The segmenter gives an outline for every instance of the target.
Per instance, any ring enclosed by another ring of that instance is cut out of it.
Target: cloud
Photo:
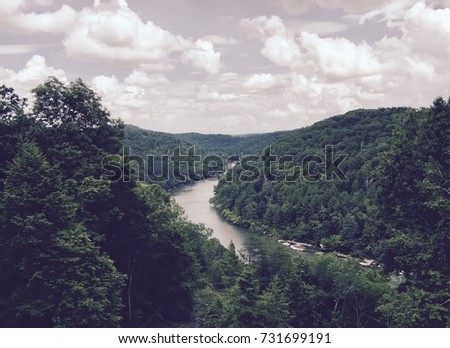
[[[141,64],[156,65],[167,60],[172,52],[181,51],[190,45],[186,40],[179,36],[174,35],[149,21],[145,23],[132,11],[128,7],[125,1],[120,1],[116,3],[98,4],[91,8],[85,8],[81,11],[76,26],[68,34],[63,42],[68,57],[89,61],[108,62],[118,64],[137,65]]]
[[[145,22],[134,12],[128,6],[126,0],[117,0],[106,3],[95,2],[94,7],[86,7],[81,10],[76,24],[73,29],[69,31],[63,43],[68,57],[81,60],[103,62],[108,64],[129,66],[150,71],[163,71],[173,69],[178,60],[204,70],[210,74],[217,74],[221,68],[220,53],[215,51],[211,41],[200,39],[194,42],[179,35],[175,35],[150,21]],[[217,36],[213,36],[216,41],[223,41],[228,39]]]
[[[426,6],[424,3],[419,2],[407,11],[404,20],[404,25],[402,28],[404,42],[410,47],[413,52],[421,55],[437,57],[447,59],[450,55],[450,8],[437,9],[435,10]]]
[[[378,8],[382,7],[387,4],[395,2],[391,0],[367,0],[363,1],[357,0],[314,0],[315,4],[320,7],[326,9],[340,9],[348,13],[362,13]],[[403,0],[395,0],[401,2],[405,0]]]
[[[110,76],[100,75],[93,77],[91,81],[92,88],[100,95],[105,106],[110,110],[113,117],[120,118],[126,122],[154,130],[169,130],[164,127],[170,127],[176,119],[174,112],[179,113],[181,101],[178,97],[177,87],[172,85],[168,79],[163,75],[153,75],[143,71],[133,71],[121,81],[114,75]]]
[[[281,19],[277,16],[273,16],[269,18],[265,16],[260,16],[253,19],[242,19],[241,24],[248,34],[251,36],[257,37],[263,41],[264,45],[261,51],[262,55],[275,64],[281,66],[291,66],[300,60],[301,54],[300,49],[292,32],[288,30]]]
[[[403,7],[391,7],[383,1],[385,11],[379,18],[388,26],[392,24],[387,21],[395,19],[398,30],[393,33],[397,36],[387,36],[377,42],[369,43],[364,41],[356,42],[344,37],[322,37],[316,33],[311,33],[300,26],[285,22],[278,17],[268,17],[262,16],[250,19],[244,19],[241,23],[243,28],[250,37],[263,43],[260,54],[276,66],[265,71],[250,76],[243,82],[242,87],[252,89],[252,96],[259,101],[261,110],[265,109],[270,116],[280,124],[292,124],[297,120],[302,126],[326,117],[360,107],[402,106],[407,105],[418,107],[427,105],[438,95],[450,95],[450,72],[447,68],[450,51],[450,8],[435,8],[420,1],[408,7],[406,1],[401,2]],[[372,2],[363,6],[350,2],[345,9],[363,13]],[[274,89],[275,77],[280,81],[288,81]],[[272,101],[272,105],[264,104],[263,96]],[[269,71],[280,71],[281,67],[285,73],[274,75]],[[343,3],[336,1],[329,4],[330,8],[338,5]],[[260,124],[275,124],[266,119]],[[291,46],[291,56],[284,53]]]
[[[307,11],[310,6],[311,1],[309,0],[273,0],[274,3],[279,6],[286,12],[292,15],[295,15],[303,13]]]
[[[364,11],[350,11],[351,15],[348,16],[349,18],[356,19],[359,24],[364,24],[366,21],[380,19],[387,22],[389,27],[398,26],[398,21],[401,21],[409,8],[415,4],[419,0],[398,0],[396,1],[381,1],[378,5],[374,2],[373,6],[367,7],[363,7]]]
[[[48,6],[52,4],[53,2],[53,0],[34,0],[35,3],[41,6]]]
[[[8,1],[4,1],[0,2],[0,17],[5,18],[3,17],[14,15],[20,9],[24,6],[25,2],[25,0],[10,0]]]
[[[285,12],[291,15],[297,15],[305,12],[309,9],[315,6],[327,10],[340,10],[348,14],[348,18],[352,19],[361,24],[371,20],[379,20],[386,21],[389,26],[398,26],[398,21],[402,20],[405,14],[414,4],[419,3],[427,4],[431,6],[441,6],[448,7],[450,5],[448,0],[367,0],[363,1],[359,0],[272,0],[277,6],[281,6]],[[321,33],[314,31],[319,34]]]
[[[418,0],[367,0],[363,1],[359,0],[273,0],[274,3],[281,6],[287,14],[295,15],[303,13],[314,6],[324,9],[333,10],[337,9],[353,15],[363,15],[374,12],[372,13],[374,14],[368,15],[366,19],[372,18],[379,15],[384,15],[387,17],[398,16],[400,11],[406,7],[411,5]]]
[[[232,37],[228,37],[217,35],[207,35],[202,38],[202,40],[211,42],[212,44],[217,45],[234,45],[238,43],[238,41]]]
[[[375,74],[380,72],[381,67],[371,46],[364,42],[356,44],[345,38],[322,38],[316,34],[304,31],[297,35],[286,27],[284,23],[280,18],[275,16],[271,17],[260,16],[253,19],[246,19],[241,22],[245,30],[251,35],[259,38],[264,43],[260,53],[274,64],[283,67],[287,67],[294,71],[303,71],[314,69],[317,74],[330,78],[345,78]]]
[[[275,76],[270,73],[262,73],[260,74],[254,74],[248,77],[243,84],[243,87],[253,90],[264,89],[269,89],[277,87],[286,86],[288,83],[287,79],[283,76]]]
[[[13,44],[11,45],[0,45],[0,55],[18,55],[30,53],[40,48],[47,46],[47,45],[24,44]]]
[[[196,67],[203,69],[210,74],[216,74],[220,71],[221,67],[220,56],[221,56],[220,52],[215,52],[213,44],[211,42],[200,39],[195,42],[195,48],[191,48],[184,52],[182,59],[185,63],[191,64]]]
[[[294,32],[299,33],[303,31],[314,33],[320,35],[327,35],[339,33],[347,30],[351,27],[349,25],[343,22],[329,21],[313,21],[300,23],[297,21],[288,21],[286,24],[287,27]]]
[[[164,75],[160,74],[149,75],[143,71],[137,71],[135,70],[128,76],[124,80],[125,83],[129,85],[135,85],[139,87],[145,88],[152,87],[160,85],[168,84],[169,80]]]
[[[44,57],[39,55],[34,55],[26,64],[22,70],[16,71],[8,69],[0,68],[0,77],[5,84],[14,88],[21,95],[29,97],[31,89],[46,81],[49,76],[54,76],[65,83],[67,80],[64,70],[55,68],[51,66],[48,66]]]
[[[203,84],[199,86],[199,87],[196,94],[196,100],[201,101],[226,101],[242,97],[242,96],[237,95],[229,93],[227,94],[221,94],[217,91],[210,88],[207,85]]]
[[[0,5],[0,28],[12,31],[20,31],[32,33],[35,32],[43,32],[52,33],[65,32],[71,28],[76,21],[77,13],[73,8],[67,5],[63,5],[60,9],[53,12],[45,12],[41,13],[31,12],[23,12],[26,4],[26,0],[9,0],[7,1],[2,1]],[[34,1],[40,5],[45,5],[49,3],[46,1]]]
[[[299,38],[299,42],[302,48],[306,51],[305,56],[312,60],[317,70],[317,73],[333,78],[347,78],[351,77],[372,75],[382,72],[382,66],[376,57],[373,49],[365,42],[356,44],[345,38],[322,38],[315,34],[303,32]]]
[[[447,67],[450,48],[450,9],[440,7],[438,1],[408,5],[406,1],[390,2],[332,1],[319,5],[330,9],[327,22],[304,22],[297,19],[285,20],[276,16],[261,16],[241,20],[241,29],[248,35],[249,40],[224,30],[215,35],[200,34],[200,39],[177,35],[150,21],[145,21],[128,7],[127,1],[98,1],[76,13],[76,25],[66,30],[66,52],[71,59],[100,62],[106,66],[89,81],[114,117],[121,117],[125,122],[160,131],[180,132],[197,131],[202,132],[247,133],[279,130],[305,126],[327,117],[361,107],[369,108],[406,105],[417,107],[428,105],[436,95],[450,96],[450,72]],[[0,79],[24,95],[52,74],[67,82],[65,71],[51,66],[42,56],[34,55],[24,66],[13,69],[0,69]],[[28,2],[13,0],[0,3],[0,13],[11,13],[11,17],[32,12],[40,13],[46,10]],[[29,54],[38,49],[42,53],[42,45],[26,44],[0,45],[0,54]],[[388,34],[377,41],[355,40],[374,28]],[[375,25],[358,27],[348,19],[346,14],[353,14],[352,19],[362,22],[377,21]],[[291,6],[300,5],[296,11],[301,11],[301,4],[291,0]],[[391,25],[396,25],[395,30],[388,30]],[[196,70],[207,73],[200,76]],[[355,35],[354,29],[363,30]],[[223,65],[224,56],[229,64]],[[56,3],[50,9],[58,8]]]

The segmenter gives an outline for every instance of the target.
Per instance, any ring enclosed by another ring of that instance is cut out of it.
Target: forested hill
[[[0,327],[164,327],[197,325],[195,310],[197,294],[206,287],[213,287],[211,276],[236,275],[241,265],[234,251],[227,251],[217,240],[209,239],[209,233],[204,227],[188,222],[166,192],[158,186],[137,181],[133,172],[122,171],[122,177],[108,177],[110,165],[124,163],[127,159],[118,154],[123,146],[123,123],[112,118],[95,93],[80,80],[65,84],[54,78],[50,78],[33,90],[34,103],[27,108],[27,101],[6,86],[0,86],[0,259]],[[222,263],[233,270],[225,272]]]
[[[265,175],[261,175],[255,180],[240,180],[242,167],[236,166],[232,182],[224,182],[231,176],[222,179],[216,191],[216,205],[228,218],[257,232],[271,235],[275,238],[293,239],[318,245],[322,244],[335,250],[362,255],[379,256],[378,242],[373,238],[373,226],[368,223],[375,187],[373,183],[378,154],[386,150],[399,115],[407,110],[405,107],[373,110],[357,110],[319,122],[309,127],[297,130],[287,134],[272,146],[272,154],[279,157],[292,155],[292,160],[283,164],[272,163],[275,178],[271,180]],[[348,156],[338,167],[346,177],[331,175],[326,179],[326,157],[334,161],[341,153]],[[290,178],[287,172],[295,173],[293,167],[297,167],[297,176]]]
[[[450,103],[438,97],[431,107],[418,110],[401,108],[397,109],[358,110],[320,122],[310,127],[290,133],[273,146],[273,153],[279,156],[292,155],[295,159],[293,163],[288,162],[285,167],[299,166],[303,177],[289,183],[284,165],[275,166],[275,177],[262,176],[255,180],[241,166],[237,166],[219,181],[214,202],[224,216],[235,223],[249,227],[255,234],[267,235],[274,239],[283,238],[312,243],[318,246],[359,256],[376,257],[386,272],[402,271],[407,279],[392,300],[377,309],[388,315],[393,322],[420,326],[420,320],[433,326],[450,325],[450,113]],[[318,157],[314,157],[308,172],[308,160],[302,168],[301,161],[311,155],[323,157],[326,145],[333,145],[336,160],[340,153],[349,155],[339,166],[346,177],[328,176]]]
[[[125,125],[125,134],[124,145],[129,146],[134,153],[141,155],[152,154],[163,155],[171,154],[176,147],[180,147],[185,152],[190,146],[195,146],[197,153],[204,155],[216,155],[226,159],[231,156],[235,155],[250,154],[258,154],[263,147],[268,146],[280,139],[289,132],[278,132],[263,134],[232,136],[233,135],[213,134],[185,133],[175,134],[147,130],[131,125]]]
[[[180,147],[183,151],[187,151],[188,148],[194,146],[193,143],[184,140],[169,133],[159,132],[143,129],[136,126],[126,124],[124,130],[124,146],[130,147],[131,152],[140,156],[153,155],[170,155],[176,147]]]
[[[234,136],[230,135],[216,134],[207,135],[207,134],[192,133],[176,134],[175,136],[180,139],[184,140],[197,146],[206,154],[212,154],[227,158],[234,155],[257,154],[261,151],[261,149],[272,144],[282,138],[286,134],[290,131],[281,131],[270,133]]]
[[[141,181],[157,183],[166,190],[170,190],[176,187],[193,181],[192,177],[204,178],[208,176],[208,170],[203,165],[202,159],[210,155],[221,157],[225,166],[227,159],[248,154],[258,154],[261,149],[272,144],[289,132],[278,132],[263,134],[239,136],[216,134],[207,135],[195,133],[175,134],[147,130],[131,125],[125,125],[124,132],[124,145],[130,155],[142,157],[142,162],[138,165],[136,161],[132,161],[133,168],[140,174]],[[154,173],[160,176],[162,172],[162,156],[172,156],[179,151],[180,156],[189,156],[194,161],[193,155],[199,155],[190,171],[195,175],[188,175],[189,167],[184,163],[176,164],[169,160],[168,167],[168,177],[165,181],[153,180],[149,174]],[[224,170],[224,166],[218,165],[215,169],[220,172]],[[150,164],[147,156],[154,156]],[[188,153],[193,148],[195,152]],[[177,169],[181,175],[176,175]]]

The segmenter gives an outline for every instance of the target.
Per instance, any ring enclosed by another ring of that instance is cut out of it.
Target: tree
[[[24,144],[8,169],[1,205],[4,213],[0,230],[0,246],[2,258],[0,265],[0,281],[2,285],[0,292],[0,321],[4,326],[25,327],[91,327],[118,326],[121,320],[120,313],[121,306],[120,295],[123,284],[123,276],[118,273],[111,260],[101,252],[92,242],[84,226],[76,221],[77,204],[65,193],[64,184],[58,171],[51,167],[40,150],[33,144]]]
[[[289,324],[293,327],[311,327],[320,326],[321,323],[316,321],[316,319],[320,319],[316,314],[316,307],[320,305],[316,297],[319,293],[313,284],[312,274],[308,263],[300,256],[295,258],[286,285],[286,294],[289,301],[289,307],[292,314]]]
[[[230,289],[228,294],[226,295],[227,299],[225,303],[225,315],[224,324],[228,327],[259,327],[258,314],[258,308],[257,308],[259,297],[259,292],[258,283],[253,271],[250,268],[246,267],[238,278],[235,286]]]
[[[2,187],[2,181],[4,178],[4,171],[6,167],[6,163],[12,160],[16,153],[18,145],[24,137],[26,139],[26,133],[30,127],[30,123],[25,116],[26,99],[22,99],[15,93],[13,89],[2,85],[0,88],[0,147],[3,151],[0,151],[0,191]]]
[[[397,297],[393,297],[391,306],[398,302],[419,301],[429,304],[418,307],[414,315],[405,315],[403,319],[396,318],[394,322],[407,326],[420,326],[426,323],[433,326],[447,326],[450,310],[450,303],[447,301],[450,295],[450,238],[448,233],[450,193],[448,195],[450,166],[450,104],[439,97],[430,108],[407,114],[398,128],[391,149],[383,158],[378,179],[381,188],[378,197],[380,209],[380,219],[384,222],[385,238],[384,262],[386,271],[405,271],[406,282],[400,289]],[[383,308],[390,307],[386,303]],[[410,318],[410,323],[404,322]]]
[[[266,291],[261,296],[258,302],[257,308],[258,322],[258,327],[279,328],[289,327],[289,323],[291,318],[291,314],[289,309],[289,305],[284,286],[276,276]]]
[[[35,134],[36,141],[44,152],[50,154],[50,158],[54,163],[59,165],[65,176],[73,177],[78,181],[89,175],[101,177],[100,164],[105,155],[117,153],[122,145],[123,131],[123,123],[119,120],[112,120],[108,111],[102,106],[100,97],[80,80],[65,85],[54,77],[50,77],[44,84],[40,85],[33,90],[35,99],[32,116],[41,126]]]
[[[14,93],[14,89],[6,87],[4,84],[0,88],[0,124],[10,124],[18,115],[23,114],[23,111],[27,104],[26,99],[20,98],[18,95]]]

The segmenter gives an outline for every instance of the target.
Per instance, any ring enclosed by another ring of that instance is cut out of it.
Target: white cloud
[[[371,75],[381,73],[382,67],[377,59],[371,46],[364,42],[358,45],[345,38],[321,38],[317,35],[303,32],[299,39],[302,48],[307,51],[305,55],[310,59],[312,59],[319,73],[332,78],[346,78],[360,76]]]
[[[0,68],[0,75],[3,81],[3,83],[16,89],[17,93],[23,96],[29,97],[31,90],[47,80],[48,76],[53,76],[64,82],[67,81],[66,75],[64,71],[47,65],[45,58],[39,55],[34,55],[26,64],[22,70],[16,71],[8,69]]]
[[[397,18],[405,13],[405,8],[417,2],[419,0],[354,0],[273,0],[276,4],[281,6],[286,12],[292,15],[296,15],[305,12],[312,7],[315,6],[325,9],[332,10],[337,9],[353,15],[358,15],[358,19],[364,17],[364,20],[371,19],[380,16],[384,17],[386,19],[392,19]]]
[[[195,42],[195,48],[188,49],[183,55],[182,60],[185,62],[189,63],[198,68],[203,69],[210,74],[216,74],[220,71],[221,67],[220,56],[221,56],[220,52],[215,52],[213,44],[211,42],[200,39]]]
[[[45,12],[41,13],[31,12],[24,12],[24,8],[26,4],[26,0],[9,0],[7,1],[2,1],[0,5],[0,28],[11,30],[15,30],[27,32],[45,32],[50,33],[65,32],[73,26],[77,17],[77,12],[71,7],[67,5],[63,5],[60,9],[53,12]],[[44,5],[48,2],[36,1],[40,5]]]
[[[48,6],[52,4],[53,2],[53,0],[34,0],[35,3],[41,6]]]
[[[339,33],[348,30],[350,26],[344,22],[328,21],[315,21],[303,22],[293,21],[289,21],[285,24],[290,30],[296,33],[299,33],[303,31],[320,35],[327,35]]]
[[[108,76],[102,75],[96,76],[91,80],[91,84],[94,90],[100,95],[105,106],[110,110],[113,117],[120,118],[126,122],[150,129],[167,131],[177,119],[177,115],[181,114],[182,104],[187,100],[179,97],[180,94],[175,86],[163,75],[150,75],[142,71],[134,71],[121,81],[115,76]],[[183,87],[183,93],[187,92]]]
[[[341,9],[349,13],[362,13],[378,8],[382,7],[384,5],[395,2],[392,0],[367,0],[363,1],[357,0],[314,0],[316,4],[322,8],[327,9]],[[400,2],[405,0],[394,0]]]
[[[365,1],[357,0],[272,0],[276,5],[280,5],[286,12],[292,15],[300,14],[315,6],[327,10],[340,10],[349,15],[347,17],[355,20],[361,24],[369,20],[382,20],[387,22],[389,26],[397,26],[399,20],[402,20],[406,12],[415,4],[420,2],[432,6],[442,6],[446,7],[450,6],[449,0],[363,0]],[[314,32],[321,34],[323,33],[312,30]]]
[[[128,76],[124,80],[125,83],[129,85],[135,85],[144,88],[152,87],[169,83],[169,81],[165,75],[159,74],[149,75],[143,71],[137,71],[135,70]]]
[[[379,7],[375,7],[366,13],[360,14],[349,15],[348,18],[357,20],[359,24],[364,24],[366,21],[379,19],[387,22],[387,26],[392,28],[401,25],[401,23],[405,14],[408,10],[412,6],[418,2],[418,0],[397,0],[383,3]]]
[[[175,35],[150,21],[145,22],[134,12],[128,6],[125,0],[117,0],[107,3],[96,2],[93,7],[83,8],[78,17],[78,21],[63,42],[68,56],[75,59],[102,62],[114,65],[124,65],[149,71],[162,71],[174,69],[176,62],[180,60],[193,66],[204,70],[210,74],[217,74],[221,67],[220,52],[215,52],[213,44],[209,41],[200,39],[194,42],[179,35]],[[214,36],[214,40],[229,43],[230,39]]]
[[[0,55],[17,55],[30,53],[34,51],[38,48],[42,46],[39,45],[23,44],[14,44],[10,45],[0,45]]]
[[[238,43],[238,41],[232,37],[228,37],[217,35],[207,35],[202,38],[202,40],[211,42],[212,44],[217,45],[234,45]]]
[[[450,57],[450,8],[438,9],[434,10],[419,2],[406,13],[402,30],[404,35],[403,39],[413,52],[423,55],[445,58]]]
[[[199,101],[226,101],[242,97],[242,96],[237,95],[229,93],[222,94],[217,91],[210,88],[207,85],[203,84],[198,87],[198,89],[195,98]]]
[[[243,87],[254,90],[263,89],[270,89],[276,87],[287,86],[287,81],[284,76],[275,76],[270,73],[262,73],[260,74],[254,74],[248,77],[243,84]]]
[[[297,38],[294,32],[290,31],[279,17],[270,17],[261,16],[253,19],[245,19],[241,23],[250,35],[257,36],[264,44],[260,54],[276,65],[289,68],[295,71],[310,71],[312,67],[317,74],[330,78],[346,78],[380,73],[381,67],[371,46],[364,42],[356,44],[345,38],[322,38],[315,34],[303,31]]]
[[[273,16],[269,18],[265,16],[260,16],[253,19],[242,19],[241,24],[250,36],[255,36],[259,38],[264,42],[264,46],[261,51],[262,55],[268,59],[273,63],[280,66],[291,66],[299,61],[301,54],[300,49],[292,33],[288,30],[281,19],[277,16]]]
[[[124,1],[117,3],[97,4],[92,8],[84,8],[81,12],[75,28],[69,32],[64,42],[68,57],[91,61],[95,61],[133,65],[145,64],[149,65],[160,64],[166,60],[172,52],[181,51],[190,45],[183,37],[172,34],[149,21],[145,23],[132,11],[128,7]]]
[[[96,1],[93,6],[82,9],[76,15],[76,25],[67,30],[65,43],[68,55],[74,59],[102,62],[106,66],[90,82],[114,117],[121,117],[125,122],[156,130],[176,132],[198,131],[203,132],[245,133],[269,131],[305,126],[324,118],[356,108],[409,105],[417,107],[427,105],[438,95],[450,96],[450,72],[447,67],[450,48],[450,9],[423,3],[407,5],[409,0],[389,2],[371,0],[365,3],[352,0],[344,1],[317,2],[322,7],[327,7],[330,21],[322,22],[303,22],[297,19],[285,20],[279,17],[262,16],[241,20],[241,27],[255,42],[246,42],[233,31],[211,31],[220,35],[208,35],[204,28],[199,40],[177,35],[156,24],[164,21],[145,21],[128,7],[125,0],[104,2]],[[15,88],[23,95],[51,75],[67,81],[64,71],[48,65],[44,58],[36,55],[24,66],[13,70],[0,68],[0,79]],[[0,3],[0,13],[9,14],[11,18],[34,11],[38,13],[47,9],[37,7],[37,1],[44,5],[46,0],[24,1],[13,0]],[[43,46],[26,44],[0,45],[0,54],[28,54]],[[384,29],[389,35],[376,42],[349,39],[364,36],[364,30]],[[352,18],[362,21],[378,21],[377,25],[357,27],[347,18],[346,13],[357,14]],[[62,29],[66,25],[47,23],[40,25],[35,19],[27,30],[48,29],[50,24]],[[302,1],[285,1],[290,4],[292,13],[301,11]],[[190,71],[194,68],[206,72],[206,76]],[[116,74],[110,65],[121,65]],[[231,17],[228,22],[221,21],[220,25],[232,25]],[[227,59],[230,65],[223,66],[222,59]],[[363,31],[351,37],[356,28]],[[387,28],[393,25],[397,26],[394,31]],[[172,69],[170,73],[161,72]]]
[[[7,1],[1,1],[0,4],[0,18],[3,18],[2,19],[15,14],[25,5],[25,0],[9,0]]]
[[[257,37],[261,39],[266,39],[267,37],[279,35],[282,36],[289,36],[289,33],[281,18],[277,16],[273,16],[269,17],[265,16],[259,16],[252,19],[248,18],[241,20],[241,25],[246,31],[249,35]]]
[[[293,124],[294,120],[298,120],[299,124],[306,125],[325,117],[362,107],[401,106],[408,105],[416,107],[428,105],[437,95],[450,95],[450,72],[447,68],[450,54],[450,8],[434,8],[419,1],[408,8],[406,1],[399,1],[397,8],[391,3],[384,3],[382,15],[378,16],[388,26],[395,20],[398,27],[397,36],[387,37],[371,44],[364,41],[355,42],[343,37],[325,38],[302,29],[300,25],[287,24],[277,17],[258,17],[242,21],[243,27],[250,36],[262,42],[261,54],[276,66],[285,67],[284,79],[290,82],[290,86],[282,85],[276,96],[270,98],[274,105],[268,106],[261,101],[264,95],[268,99],[273,90],[269,91],[275,76],[267,71],[248,77],[243,84],[244,88],[252,87],[252,95],[261,102],[260,109],[267,109],[270,117],[280,124]],[[286,47],[286,42],[293,46],[294,57],[280,59]],[[346,9],[363,13],[367,10],[366,6],[348,3]],[[329,4],[330,8],[343,3],[336,1]],[[272,124],[266,118],[264,124]]]

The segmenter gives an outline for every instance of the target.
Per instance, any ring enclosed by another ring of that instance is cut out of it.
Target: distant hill
[[[211,154],[215,154],[226,158],[233,155],[254,154],[259,154],[262,148],[268,146],[281,139],[285,135],[289,133],[289,131],[282,131],[270,133],[234,136],[230,135],[216,134],[210,135],[194,133],[175,134],[177,138],[196,145],[200,149],[206,153]]]
[[[172,155],[174,150],[179,147],[181,155],[187,154],[188,148],[195,147],[195,153],[199,155],[216,155],[221,157],[225,160],[234,155],[253,154],[257,154],[265,147],[277,141],[288,132],[279,132],[263,134],[239,136],[224,135],[220,134],[208,135],[196,133],[174,134],[147,130],[131,125],[125,125],[125,131],[124,146],[130,148],[130,155],[135,155],[142,156],[147,166],[146,156],[151,155],[156,156],[158,163],[158,156],[167,155]],[[184,183],[171,175],[167,181],[161,182],[161,186],[166,189],[171,189]],[[200,164],[195,169],[199,174],[201,170]],[[139,168],[143,175],[143,167]],[[183,173],[185,168],[181,168]],[[159,164],[157,163],[159,172]]]

